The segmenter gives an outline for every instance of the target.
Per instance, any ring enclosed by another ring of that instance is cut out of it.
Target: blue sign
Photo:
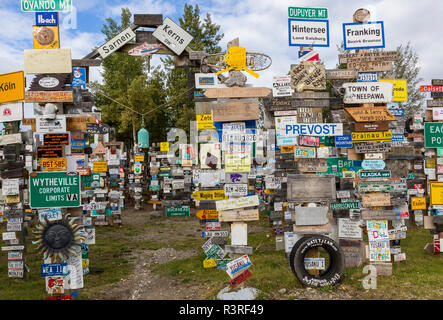
[[[38,26],[58,26],[58,13],[56,12],[36,12],[35,17],[36,21],[35,25]]]
[[[405,115],[405,111],[404,108],[388,108],[388,109],[392,114],[393,116],[398,117],[403,117]]]
[[[76,85],[82,87],[82,89],[86,89],[86,68],[82,67],[74,67],[73,70],[73,75],[72,86]]]
[[[49,264],[42,264],[41,267],[41,275],[42,277],[51,276],[64,276],[69,274],[68,266],[67,263],[53,263]]]
[[[370,73],[359,73],[357,81],[360,82],[378,82],[377,72],[372,72]]]
[[[86,143],[85,140],[72,140],[71,138],[71,149],[84,149],[86,147]]]
[[[363,160],[362,163],[362,168],[365,170],[382,170],[384,169],[386,165],[384,161],[382,160]]]
[[[403,142],[405,137],[403,134],[392,134],[392,141],[396,141]]]
[[[352,148],[353,147],[352,136],[351,134],[347,134],[345,135],[339,136],[335,136],[335,147],[350,148]]]

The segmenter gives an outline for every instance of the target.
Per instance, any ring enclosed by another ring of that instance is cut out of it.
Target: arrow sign
[[[214,219],[218,219],[218,211],[214,209],[208,209],[204,210],[201,210],[197,211],[196,216],[198,218],[202,220],[210,219],[210,220]]]
[[[199,190],[201,191],[197,191],[192,194],[191,193],[191,198],[198,201],[205,200],[224,200],[229,198],[225,195],[224,190]]]

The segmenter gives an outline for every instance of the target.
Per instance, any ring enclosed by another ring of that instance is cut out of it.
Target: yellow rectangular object
[[[443,182],[430,182],[430,194],[431,192],[430,201],[430,205],[443,205]]]
[[[107,172],[107,162],[105,161],[94,161],[93,164],[93,172]]]
[[[65,158],[42,158],[41,161],[41,170],[44,171],[66,171],[67,169],[67,159]]]
[[[196,116],[197,126],[198,130],[209,129],[215,129],[214,124],[213,126],[212,114],[197,114]]]
[[[212,268],[217,266],[216,259],[205,259],[203,262],[203,267],[206,268]]]
[[[377,132],[352,132],[352,142],[359,142],[378,141],[392,141],[392,132],[390,131],[381,131]]]
[[[25,99],[25,80],[23,71],[17,71],[19,72],[14,72],[0,75],[0,103],[20,101]]]
[[[33,26],[33,45],[34,49],[56,49],[60,48],[59,33],[59,26]]]
[[[407,80],[399,79],[380,79],[379,82],[389,82],[393,83],[394,90],[393,101],[396,102],[405,102],[408,100],[407,85]]]
[[[244,155],[241,158],[240,154],[225,154],[225,172],[230,173],[246,172],[250,172],[251,170],[251,158],[250,154]]]
[[[411,197],[411,209],[414,210],[425,210],[427,209],[426,204],[426,197]]]
[[[144,162],[144,156],[135,156],[134,159],[135,162]]]
[[[160,151],[164,152],[165,151],[169,151],[169,142],[161,142],[160,145]]]

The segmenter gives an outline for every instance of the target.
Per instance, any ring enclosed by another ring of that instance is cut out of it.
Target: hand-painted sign
[[[201,89],[218,88],[225,87],[225,85],[221,83],[220,82],[217,75],[214,73],[196,73],[195,76],[195,86],[197,89]]]
[[[202,237],[228,237],[229,235],[229,231],[206,231],[202,232]]]
[[[329,47],[329,21],[327,20],[296,19],[291,19],[291,17],[288,21],[289,46],[301,46],[324,47]]]
[[[254,206],[258,206],[259,204],[259,200],[257,195],[253,195],[255,196],[250,196],[239,198],[230,199],[226,200],[222,200],[216,201],[216,208],[218,211],[225,210],[231,210],[241,208]]]
[[[312,90],[326,90],[326,73],[324,65],[315,64],[312,62],[302,62],[296,65],[291,65],[290,71],[291,81],[291,87],[297,91]],[[308,106],[314,107],[312,102],[310,106],[308,102]]]
[[[51,102],[63,102],[72,103],[74,100],[72,91],[27,91],[25,95],[25,102],[29,103],[34,102],[38,103]]]
[[[305,147],[295,146],[294,149],[294,158],[315,158],[316,156],[316,148],[314,147]]]
[[[259,214],[258,209],[244,210],[240,209],[242,210],[236,210],[220,211],[219,216],[219,221],[222,222],[232,222],[251,221],[255,221],[259,220]]]
[[[435,86],[423,85],[425,86],[420,86],[420,92],[443,92],[443,86]]]
[[[80,176],[77,172],[31,172],[29,180],[29,184],[30,204],[31,208],[45,208],[78,207],[81,205]]]
[[[384,193],[374,192],[376,193],[371,193],[363,194],[362,197],[362,203],[363,207],[380,206],[391,206],[390,195],[389,193]]]
[[[231,288],[233,288],[242,283],[250,277],[251,277],[251,273],[250,273],[249,269],[246,269],[246,270],[231,280],[230,283]]]
[[[166,18],[160,26],[154,31],[152,35],[165,45],[171,50],[178,55],[182,53],[192,40],[193,38],[191,35],[170,19]]]
[[[414,210],[425,210],[427,209],[426,202],[426,197],[411,197],[411,209]]]
[[[385,48],[384,27],[383,21],[374,21],[376,22],[356,23],[343,23],[343,29],[344,49],[347,50],[363,49],[376,48]]]
[[[370,107],[372,108],[365,107],[345,108],[346,112],[350,114],[355,121],[360,122],[366,122],[389,121],[395,121],[397,120],[386,107],[382,106],[383,107]]]
[[[364,82],[348,83],[342,84],[346,91],[343,100],[345,104],[377,103],[385,103],[393,101],[393,84],[389,82],[380,82],[376,83]]]
[[[24,100],[25,94],[25,80],[23,71],[16,72],[10,73],[0,75],[0,103],[20,101],[20,100]]]

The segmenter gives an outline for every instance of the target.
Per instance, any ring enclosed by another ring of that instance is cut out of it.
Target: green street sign
[[[443,123],[429,123],[429,122],[424,124],[425,147],[426,148],[443,148]]]
[[[339,210],[356,209],[360,209],[360,202],[356,201],[357,202],[346,202],[330,203],[330,209],[333,210]]]
[[[32,172],[30,175],[30,191],[30,208],[46,208],[77,207],[81,206],[80,176],[78,172]]]
[[[443,148],[437,148],[437,156],[439,157],[443,157]]]
[[[166,210],[166,216],[169,217],[173,217],[180,216],[184,217],[186,216],[190,216],[190,207],[188,206],[184,206],[168,207],[167,205]]]
[[[288,7],[288,14],[289,18],[294,18],[315,19],[327,19],[328,17],[328,9],[326,8],[313,8],[293,7]]]
[[[72,10],[72,0],[21,0],[21,8],[23,12],[68,12]]]
[[[365,178],[390,178],[391,176],[391,171],[360,171],[360,178],[364,179]]]

